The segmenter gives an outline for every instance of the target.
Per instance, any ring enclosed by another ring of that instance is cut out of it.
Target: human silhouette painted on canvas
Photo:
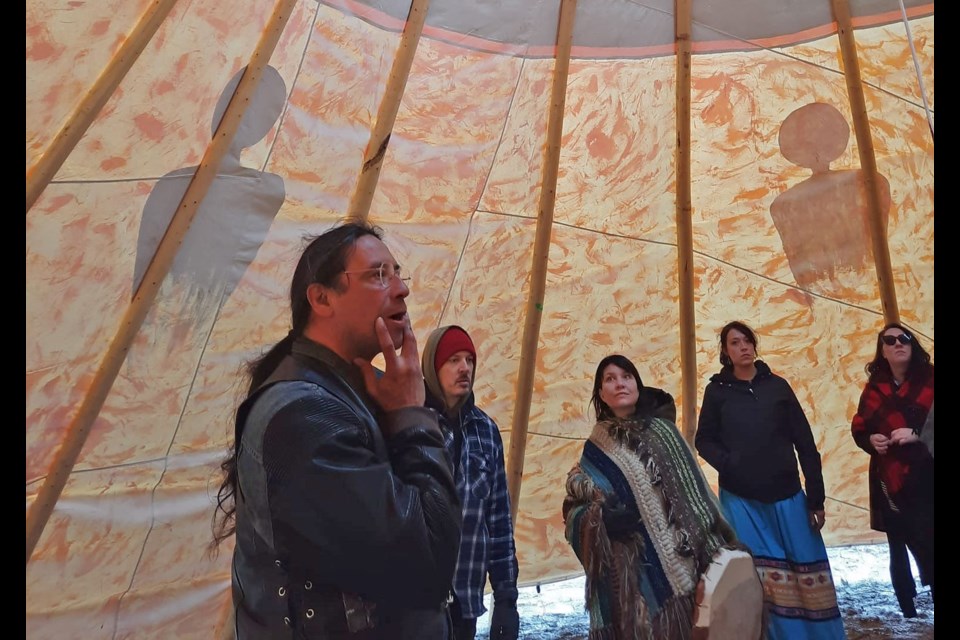
[[[832,170],[829,165],[842,155],[848,145],[850,129],[842,114],[834,106],[823,103],[812,103],[796,109],[783,121],[779,134],[779,144],[782,155],[793,164],[811,169],[811,176],[780,194],[772,203],[770,212],[783,244],[784,251],[797,284],[802,288],[826,295],[835,295],[861,281],[873,267],[870,227],[870,212],[865,172],[859,169]],[[891,202],[889,182],[884,176],[876,175],[885,230]]]
[[[185,236],[171,267],[169,277],[189,290],[193,304],[220,304],[229,297],[260,248],[285,198],[284,182],[281,176],[241,165],[241,151],[264,138],[281,115],[286,96],[285,84],[276,68],[266,66],[230,148],[223,159],[218,171]],[[146,201],[139,232],[133,286],[135,292],[197,168],[193,166],[176,170],[162,176]],[[243,74],[242,68],[226,86],[215,108],[212,128],[215,132]]]

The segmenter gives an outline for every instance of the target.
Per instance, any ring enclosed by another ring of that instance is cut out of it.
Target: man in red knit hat
[[[517,640],[519,633],[519,618],[516,606],[518,568],[504,462],[503,443],[496,423],[476,405],[473,391],[476,369],[476,350],[470,337],[462,327],[452,325],[435,329],[428,338],[422,354],[422,366],[426,388],[426,405],[437,411],[447,450],[454,464],[456,486],[462,503],[463,517],[460,549],[453,585],[453,601],[450,608],[455,640],[475,640],[477,618],[485,612],[483,598],[488,576],[493,592],[493,609],[489,639],[494,640]]]

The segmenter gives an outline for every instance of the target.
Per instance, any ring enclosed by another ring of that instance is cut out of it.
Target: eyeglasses
[[[885,345],[891,346],[895,344],[898,340],[902,345],[909,345],[912,340],[912,336],[905,333],[903,333],[895,336],[891,335],[882,335],[881,339]]]
[[[368,269],[348,271],[343,271],[343,273],[348,275],[353,274],[376,273],[376,279],[371,274],[371,279],[377,282],[381,288],[388,289],[392,281],[395,278],[405,284],[408,284],[411,280],[410,276],[401,275],[401,267],[386,263],[382,263],[377,267]]]

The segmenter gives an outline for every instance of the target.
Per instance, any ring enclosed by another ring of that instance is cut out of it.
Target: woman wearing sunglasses
[[[851,431],[856,444],[871,456],[868,475],[871,524],[872,529],[886,532],[890,553],[890,574],[895,593],[905,617],[917,616],[913,600],[916,590],[907,554],[907,547],[916,559],[922,584],[930,586],[932,597],[934,590],[934,532],[933,457],[919,438],[934,399],[934,368],[929,355],[912,332],[899,323],[887,323],[877,337],[875,355],[865,368],[869,378],[861,394],[857,412],[852,420]]]
[[[711,377],[704,391],[694,446],[703,459],[718,471],[719,497],[725,515],[740,539],[753,553],[754,563],[762,581],[767,609],[767,640],[843,640],[845,635],[829,561],[820,531],[825,523],[825,492],[820,458],[808,419],[790,384],[758,358],[758,337],[744,322],[734,321],[723,326],[719,338],[721,371]],[[801,483],[798,462],[805,480],[805,490]]]

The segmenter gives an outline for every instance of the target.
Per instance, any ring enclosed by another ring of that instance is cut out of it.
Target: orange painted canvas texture
[[[365,3],[297,1],[269,63],[277,77],[244,121],[249,135],[222,166],[169,273],[163,278],[26,568],[27,638],[212,638],[229,627],[230,545],[208,554],[219,467],[233,434],[233,412],[244,391],[243,364],[288,332],[288,282],[306,236],[321,232],[343,218],[396,54],[402,23],[369,13]],[[810,421],[822,456],[827,496],[825,542],[835,546],[883,539],[868,527],[867,456],[854,445],[848,430],[883,318],[858,146],[838,38],[828,25],[814,37],[693,54],[690,101],[692,222],[697,406],[709,376],[719,369],[717,331],[729,320],[742,319],[758,330],[761,358],[792,383]],[[606,354],[621,352],[637,363],[644,383],[673,393],[685,428],[680,360],[676,140],[675,57],[612,54],[574,57],[567,84],[546,278],[516,531],[521,583],[533,585],[583,573],[564,537],[560,510],[565,478],[593,424],[589,398],[595,365]],[[222,93],[248,62],[272,10],[272,3],[200,0],[176,5],[26,216],[26,505],[29,510],[121,324],[158,240],[144,243],[147,216],[171,216],[210,142]],[[477,401],[497,422],[510,451],[524,322],[541,198],[553,58],[524,54],[524,43],[488,47],[428,20],[403,94],[369,216],[413,279],[408,304],[420,344],[434,327],[455,322],[468,328],[478,348]],[[900,316],[934,355],[933,5],[905,25],[895,16],[855,31],[877,171],[889,195],[884,224]],[[43,0],[27,4],[26,166],[28,174],[151,2],[65,3]],[[242,261],[216,254],[212,240],[242,245]]]

